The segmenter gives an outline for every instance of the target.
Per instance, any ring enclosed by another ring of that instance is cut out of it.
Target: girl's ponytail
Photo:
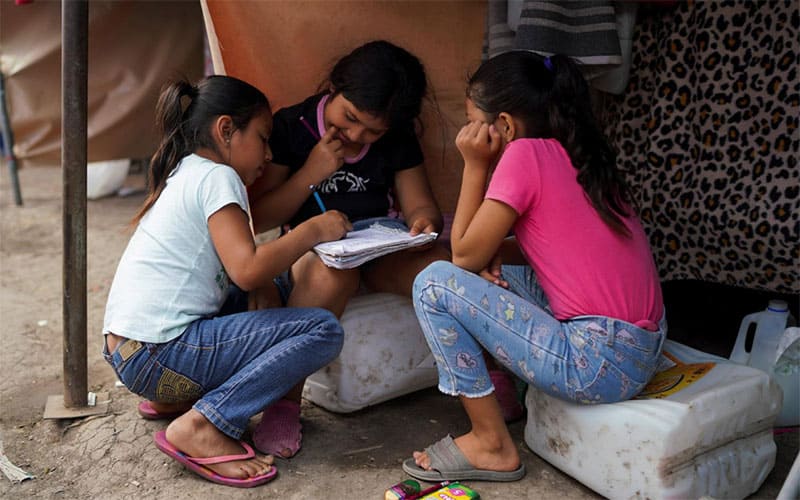
[[[578,121],[579,102],[583,102],[580,98],[584,93],[580,86],[579,72],[576,76],[575,71],[578,71],[568,58],[558,55],[554,55],[545,58],[543,64],[552,77],[552,85],[549,98],[548,113],[549,129],[554,131],[556,137],[570,154],[578,149],[576,142],[576,128],[573,124]],[[588,98],[588,91],[584,94]]]
[[[197,96],[197,90],[190,83],[184,80],[168,83],[163,87],[156,106],[156,130],[161,139],[156,151],[150,161],[150,165],[147,174],[147,184],[148,194],[142,206],[131,223],[136,224],[141,218],[152,206],[158,198],[166,183],[166,179],[178,163],[187,153],[187,141],[183,133],[182,126],[184,110],[182,103],[182,97],[188,97],[190,101],[186,108],[191,105],[191,100]]]
[[[627,206],[633,203],[630,188],[616,165],[616,154],[598,127],[592,112],[590,89],[578,65],[565,55],[556,55],[545,58],[543,65],[553,74],[553,84],[550,103],[549,121],[551,130],[568,153],[573,164],[578,171],[577,179],[600,216],[615,232],[628,236],[630,232],[622,221],[622,217],[628,214]]]
[[[218,152],[211,133],[211,124],[216,117],[224,115],[230,116],[235,130],[244,128],[257,113],[270,110],[269,102],[262,92],[248,83],[233,77],[214,75],[202,79],[196,86],[183,79],[169,83],[162,88],[156,108],[156,128],[161,139],[156,151],[151,159],[147,175],[148,194],[141,208],[131,222],[135,225],[154,204],[166,185],[166,180],[182,159],[200,148],[208,148]]]

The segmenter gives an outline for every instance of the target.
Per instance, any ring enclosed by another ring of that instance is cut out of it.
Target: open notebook
[[[313,249],[327,266],[342,269],[349,269],[357,267],[364,263],[381,256],[404,249],[422,245],[434,240],[438,237],[438,233],[428,233],[411,236],[408,231],[387,227],[376,223],[366,229],[348,232],[344,239],[318,244]]]

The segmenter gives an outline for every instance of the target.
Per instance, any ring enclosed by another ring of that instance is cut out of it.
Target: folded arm
[[[412,235],[422,233],[441,232],[443,225],[442,215],[434,198],[423,165],[398,171],[395,175],[395,189],[401,210]]]

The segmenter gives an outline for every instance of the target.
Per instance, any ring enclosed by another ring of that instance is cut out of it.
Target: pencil
[[[422,498],[424,496],[435,492],[451,483],[451,481],[444,480],[432,486],[417,493],[415,493],[406,498],[408,500],[414,500]]]
[[[305,127],[312,135],[315,139],[320,140],[320,137],[318,133],[313,128],[305,119],[302,115],[299,119],[303,124]]]
[[[309,188],[311,190],[314,197],[319,207],[321,212],[324,213],[326,212],[326,208],[314,185],[310,185]]]

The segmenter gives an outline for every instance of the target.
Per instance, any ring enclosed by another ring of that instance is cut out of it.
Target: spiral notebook
[[[423,245],[432,241],[438,237],[438,233],[423,233],[412,237],[408,231],[384,226],[377,223],[365,229],[348,232],[344,239],[318,244],[313,249],[327,266],[340,269],[349,269],[357,267],[366,262],[390,253],[405,249]]]

